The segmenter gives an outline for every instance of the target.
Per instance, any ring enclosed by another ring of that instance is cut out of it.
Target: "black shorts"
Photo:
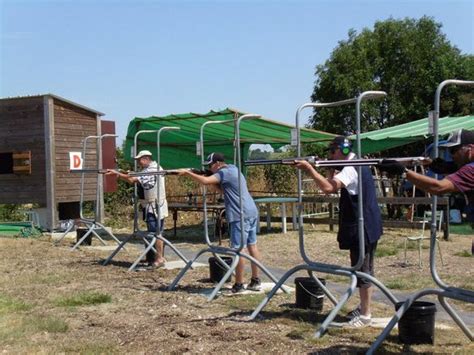
[[[361,268],[357,270],[366,273],[374,277],[374,261],[375,251],[377,246],[377,242],[365,246],[365,256],[364,261]],[[356,265],[359,255],[359,247],[355,248],[351,248],[350,251],[351,266]],[[364,288],[368,288],[373,284],[368,280],[357,277],[357,287]]]

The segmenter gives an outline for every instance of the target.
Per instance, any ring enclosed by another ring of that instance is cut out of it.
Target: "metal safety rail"
[[[224,247],[213,244],[210,240],[208,231],[207,216],[206,188],[204,185],[203,194],[203,207],[204,231],[206,243],[208,247],[199,251],[195,256],[180,272],[168,288],[168,290],[174,290],[176,286],[187,271],[196,260],[203,254],[207,252],[212,253],[221,265],[227,269],[225,274],[212,291],[208,298],[209,301],[213,300],[228,278],[234,271],[241,257],[244,257],[261,269],[273,282],[277,282],[276,277],[261,263],[250,255],[242,252],[244,245],[244,235],[242,232],[239,248]],[[241,230],[244,231],[243,205],[241,189],[242,184],[241,177],[242,163],[241,165],[240,142],[240,125],[243,120],[262,117],[254,114],[245,114],[238,118],[237,123],[235,120],[213,121],[206,122],[201,126],[200,135],[200,144],[201,162],[203,167],[205,166],[204,161],[204,130],[206,126],[217,124],[229,124],[231,123],[235,125],[235,137],[236,157],[239,172],[238,176],[240,212],[240,218]],[[230,266],[221,259],[219,255],[227,255],[234,258]],[[288,290],[282,287],[283,292],[288,292]]]
[[[260,312],[270,300],[281,285],[293,274],[301,270],[306,270],[311,278],[315,281],[334,305],[334,307],[325,319],[314,335],[319,338],[324,334],[330,324],[354,292],[357,284],[357,277],[369,280],[383,292],[391,302],[395,304],[397,300],[393,294],[379,281],[374,277],[365,273],[357,271],[362,265],[365,253],[365,240],[362,191],[362,165],[358,165],[358,202],[358,233],[359,257],[357,263],[352,267],[331,264],[314,261],[309,258],[305,249],[305,242],[303,226],[302,207],[302,172],[298,168],[298,215],[299,247],[304,263],[296,266],[286,272],[278,282],[257,307],[251,315],[251,319],[255,319]],[[297,147],[297,155],[301,157],[301,145],[299,116],[302,110],[309,107],[316,108],[328,108],[351,104],[356,104],[357,138],[357,150],[359,157],[361,152],[360,125],[360,108],[361,102],[365,99],[374,99],[386,96],[386,93],[382,91],[367,91],[362,93],[356,98],[330,103],[306,103],[299,107],[296,113]],[[343,293],[338,301],[313,273],[318,272],[337,275],[346,276],[351,279],[348,289]],[[338,166],[353,165],[351,161],[342,161],[337,164]]]
[[[66,230],[55,243],[56,245],[60,243],[64,237],[78,225],[85,225],[87,229],[86,233],[75,243],[71,250],[74,250],[80,246],[91,234],[95,237],[104,245],[106,245],[105,241],[100,236],[97,232],[103,231],[119,244],[120,244],[120,240],[117,239],[113,233],[106,229],[106,227],[97,221],[98,212],[101,208],[100,203],[101,203],[100,188],[100,176],[97,177],[96,190],[96,202],[94,206],[94,219],[86,218],[83,213],[85,176],[86,172],[81,172],[80,197],[80,203],[79,214],[80,218],[72,220],[70,220],[68,227]],[[114,134],[104,134],[85,137],[82,143],[83,145],[83,164],[85,165],[86,160],[87,144],[88,140],[95,139],[96,141],[96,147],[98,154],[96,154],[96,165],[99,171],[102,167],[101,150],[102,144],[102,140],[108,138],[115,138],[118,136]]]
[[[473,333],[447,301],[447,298],[467,302],[474,303],[474,291],[447,285],[440,277],[437,271],[436,264],[436,243],[440,242],[436,239],[437,231],[437,227],[436,214],[438,201],[438,197],[433,194],[431,206],[432,214],[430,240],[430,271],[434,282],[441,288],[437,289],[428,289],[422,290],[409,297],[398,310],[369,349],[368,354],[373,354],[389,334],[394,327],[404,314],[415,301],[420,298],[427,295],[436,295],[441,305],[472,342],[474,339]],[[474,86],[474,81],[454,80],[444,80],[437,88],[435,95],[433,122],[433,144],[432,159],[438,158],[438,145],[439,139],[438,134],[439,130],[440,102],[441,92],[444,87],[448,85]],[[434,178],[437,179],[437,173]]]
[[[168,240],[162,235],[161,228],[160,188],[159,177],[157,180],[157,203],[156,201],[157,218],[159,225],[157,232],[150,232],[139,230],[138,214],[139,216],[137,183],[134,187],[134,214],[133,233],[123,240],[118,246],[107,258],[103,263],[104,266],[108,264],[119,251],[133,238],[138,236],[144,241],[145,249],[130,266],[129,271],[133,271],[145,255],[152,250],[156,253],[155,245],[156,241],[160,240],[174,252],[184,263],[188,262],[187,258]],[[142,130],[135,133],[134,142],[133,156],[136,156],[138,149],[138,135],[146,133],[156,133],[157,161],[158,171],[156,172],[143,173],[137,172],[138,166],[136,159],[134,159],[134,172],[130,173],[130,176],[140,176],[151,175],[162,176],[170,174],[176,174],[177,170],[160,170],[160,140],[162,132],[181,129],[179,127],[167,126],[168,127],[163,127],[158,130]]]

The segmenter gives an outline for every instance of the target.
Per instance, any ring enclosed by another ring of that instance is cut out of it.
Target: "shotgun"
[[[269,165],[273,164],[294,165],[299,160],[305,160],[307,161],[316,167],[329,167],[352,166],[375,166],[381,164],[384,159],[381,158],[365,159],[337,160],[329,160],[321,159],[316,156],[306,156],[298,158],[297,157],[280,159],[256,160],[249,160],[245,161],[245,166]],[[408,166],[419,165],[425,165],[431,163],[431,159],[426,157],[418,156],[420,157],[387,158],[396,161]]]

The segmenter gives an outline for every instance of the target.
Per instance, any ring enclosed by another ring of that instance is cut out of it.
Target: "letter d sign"
[[[82,157],[82,153],[80,152],[69,152],[70,162],[70,170],[73,170],[82,169],[83,162]]]

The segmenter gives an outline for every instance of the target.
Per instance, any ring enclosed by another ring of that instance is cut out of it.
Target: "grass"
[[[465,235],[471,235],[474,233],[474,229],[469,223],[465,223],[463,224],[450,224],[450,233],[454,234]]]
[[[385,245],[381,244],[383,245],[377,246],[375,253],[375,257],[379,257],[392,256],[397,255],[400,249],[393,245]]]
[[[473,256],[472,252],[471,252],[467,250],[463,250],[463,251],[455,253],[454,255],[462,257],[471,257]]]
[[[4,314],[16,312],[27,311],[31,309],[32,307],[33,306],[25,302],[11,298],[5,295],[0,295],[0,314]]]
[[[313,338],[314,337],[312,337],[315,331],[315,327],[313,324],[302,322],[295,322],[294,326],[293,324],[294,329],[293,329],[286,334],[286,338],[287,337],[291,339],[305,339],[309,340]]]
[[[260,305],[260,303],[264,297],[265,296],[261,294],[257,294],[255,295],[246,295],[245,297],[235,296],[231,296],[223,298],[225,300],[224,302],[226,306],[237,309],[244,310],[252,310],[256,308],[259,303]]]
[[[24,316],[17,314],[11,314],[0,319],[0,341],[4,344],[13,344],[21,341],[24,346],[28,342],[24,339],[31,339],[32,335],[36,334],[53,333],[64,333],[68,331],[69,327],[67,323],[61,319],[52,316],[34,315]]]
[[[54,300],[54,304],[58,306],[64,307],[68,307],[85,306],[98,304],[105,303],[109,303],[113,300],[110,295],[104,293],[92,292],[83,292],[76,295],[67,297],[61,297]]]
[[[49,316],[45,317],[41,316],[30,316],[25,319],[25,326],[34,332],[62,333],[68,331],[68,324],[64,320],[54,317]]]
[[[117,349],[116,345],[111,343],[109,344],[105,342],[96,342],[92,343],[88,341],[86,342],[72,343],[65,344],[64,348],[56,346],[57,352],[66,353],[94,354],[108,354],[119,353],[119,349]]]
[[[388,288],[393,289],[401,290],[422,289],[433,285],[432,279],[426,279],[421,277],[414,279],[403,277],[398,278],[394,278],[386,281],[384,283]]]

